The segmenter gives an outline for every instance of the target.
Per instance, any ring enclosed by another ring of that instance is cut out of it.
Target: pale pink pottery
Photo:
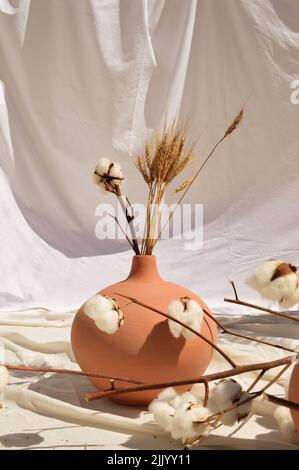
[[[290,380],[289,387],[289,400],[295,402],[299,404],[299,364],[296,364],[293,369]],[[291,409],[291,414],[298,433],[299,431],[299,411]]]
[[[117,294],[123,294],[134,298],[166,313],[171,300],[187,296],[195,300],[211,313],[206,305],[201,299],[184,287],[163,280],[158,273],[155,256],[141,256],[134,256],[130,273],[127,279],[104,289],[100,293],[116,299],[125,316],[125,321],[115,334],[107,334],[96,327],[95,322],[86,315],[81,307],[75,317],[72,328],[71,339],[74,354],[82,370],[95,372],[107,375],[136,379],[146,383],[162,383],[198,377],[204,373],[211,359],[213,348],[201,339],[197,337],[191,340],[186,340],[182,337],[175,339],[170,332],[167,319],[149,309],[134,303],[127,305],[129,301]],[[154,390],[116,395],[112,398],[116,402],[129,405],[146,405],[155,398],[161,390]],[[217,342],[217,330],[213,321],[206,315],[200,333],[213,342]],[[91,382],[100,390],[107,389],[110,385],[108,380],[91,378]],[[115,381],[116,386],[127,386],[131,384]],[[190,386],[179,387],[180,391],[190,388]]]

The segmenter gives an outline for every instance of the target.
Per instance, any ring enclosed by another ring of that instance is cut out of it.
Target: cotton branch
[[[283,406],[299,411],[299,403],[298,403],[275,396],[270,394],[264,393],[265,398],[269,401],[275,404]]]
[[[262,311],[274,315],[291,320],[297,322],[299,322],[299,318],[293,316],[289,314],[278,312],[274,310],[267,308],[254,304],[239,300],[225,298],[224,301],[227,302],[235,304],[244,306]]]
[[[210,314],[207,310],[203,308],[204,313],[221,329],[223,334],[229,334],[233,336],[238,337],[252,341],[270,346],[279,349],[287,351],[296,353],[297,351],[294,349],[283,346],[279,344],[273,343],[253,337],[232,331],[223,326],[217,319]]]
[[[169,387],[177,387],[185,385],[191,385],[197,383],[201,383],[210,382],[226,378],[228,378],[245,373],[255,371],[263,370],[267,371],[273,368],[286,365],[289,367],[292,363],[295,355],[292,355],[272,361],[245,365],[239,365],[227,370],[201,376],[179,381],[140,385],[132,387],[125,387],[110,391],[102,391],[86,394],[86,400],[91,401],[109,396],[142,391],[163,389]],[[299,354],[297,354],[295,358],[299,359]]]
[[[124,213],[128,224],[132,239],[132,243],[134,251],[136,255],[141,255],[140,251],[134,226],[134,216],[133,212],[132,207],[127,198],[122,195],[121,194],[119,190],[119,194],[117,196],[119,202],[122,209]]]
[[[43,372],[47,373],[49,372],[54,373],[58,373],[89,377],[100,378],[112,380],[116,380],[121,382],[125,382],[135,384],[143,384],[144,382],[128,378],[118,377],[100,374],[99,373],[82,371],[78,371],[70,369],[45,368],[39,367],[33,367],[21,365],[14,365],[2,363],[0,365],[5,366],[9,370],[23,371],[38,372]]]
[[[160,315],[174,322],[179,324],[190,331],[195,335],[199,337],[217,351],[221,356],[225,358],[228,363],[233,367],[236,367],[236,363],[220,348],[215,344],[207,338],[197,331],[179,320],[153,307],[132,297],[122,294],[115,292],[115,294],[125,298],[131,301]]]

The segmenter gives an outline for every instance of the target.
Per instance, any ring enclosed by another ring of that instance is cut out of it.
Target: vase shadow
[[[36,392],[53,399],[59,400],[68,404],[97,412],[99,411],[107,413],[112,413],[123,417],[136,418],[145,410],[145,408],[139,407],[133,407],[116,404],[107,399],[104,399],[88,402],[84,398],[87,393],[96,391],[95,387],[91,384],[87,378],[83,376],[78,376],[62,374],[58,373],[46,378],[44,377],[40,380],[29,385],[28,389]]]
[[[171,335],[168,324],[168,319],[157,324],[156,324],[146,338],[142,346],[139,351],[138,356],[144,361],[148,361],[152,360],[152,358],[157,356],[157,363],[152,366],[158,365],[162,370],[165,366],[167,370],[176,369],[177,367],[178,361],[186,340],[182,337],[175,339],[174,345],[171,351],[171,356],[168,352],[166,348],[168,342],[166,343],[164,351],[163,342],[157,353],[157,344],[161,344],[161,338]]]

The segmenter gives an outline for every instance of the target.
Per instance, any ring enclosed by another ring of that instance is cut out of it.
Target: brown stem
[[[230,377],[249,372],[266,369],[264,371],[287,364],[290,366],[294,356],[292,355],[272,361],[253,364],[241,365],[235,367],[227,370],[197,377],[179,381],[168,382],[152,384],[147,384],[134,387],[128,387],[120,388],[110,392],[100,392],[90,393],[86,395],[86,400],[90,401],[112,395],[151,390],[156,390],[171,387],[176,387],[184,385],[191,385],[197,383],[201,383],[214,381]],[[299,357],[298,353],[297,357]]]
[[[252,341],[270,346],[279,349],[287,351],[296,353],[297,352],[295,349],[289,348],[286,347],[275,343],[271,343],[265,340],[263,340],[253,337],[232,331],[223,326],[219,321],[210,314],[207,310],[203,308],[204,313],[221,329],[224,334],[229,334],[233,336],[238,337]]]
[[[265,396],[269,401],[282,406],[286,406],[287,407],[295,410],[299,410],[299,403],[298,403],[288,400],[268,394],[264,393]]]
[[[254,380],[251,385],[247,388],[246,392],[249,393],[261,379],[264,375],[266,371],[263,369],[260,373]]]
[[[208,404],[209,396],[209,382],[205,381],[203,382],[205,389],[205,394],[204,398],[203,405],[205,408]]]
[[[117,217],[111,214],[107,214],[111,217],[112,217],[120,228],[120,229],[124,235],[130,245],[134,251],[135,251],[133,243],[131,241],[127,235],[119,222]]]
[[[246,302],[239,300],[225,298],[224,301],[227,302],[236,304],[244,306],[262,311],[268,313],[284,318],[286,318],[292,320],[296,322],[299,322],[299,318],[294,317],[291,315],[285,313],[281,313],[274,310],[257,305]]]
[[[115,294],[125,298],[141,306],[153,311],[154,312],[174,322],[179,324],[190,331],[195,335],[202,339],[204,341],[217,351],[219,354],[223,356],[226,360],[232,367],[236,367],[236,363],[223,351],[215,344],[196,330],[190,327],[179,320],[159,310],[132,297],[126,296],[126,295],[115,292]]]
[[[119,377],[114,377],[106,375],[90,372],[80,371],[65,369],[48,368],[36,367],[32,367],[20,365],[14,365],[2,363],[0,365],[4,366],[9,370],[29,371],[34,372],[45,372],[60,373],[74,375],[82,376],[99,378],[116,380],[122,382],[126,382],[134,384],[143,384],[144,382],[127,378]]]
[[[234,291],[235,297],[236,300],[240,300],[238,298],[238,296],[236,288],[234,281],[230,281],[230,283],[232,286]]]
[[[213,418],[221,418],[224,414],[233,410],[245,404],[246,403],[251,401],[261,395],[261,391],[260,391],[250,394],[250,396],[243,400],[235,403],[230,406],[219,411],[211,415],[206,418],[206,421],[210,421]],[[220,419],[215,420],[215,425],[218,424],[219,420]]]
[[[136,255],[141,255],[135,231],[134,225],[133,223],[134,217],[133,215],[129,215],[128,211],[127,206],[128,203],[126,198],[126,202],[124,202],[124,198],[119,190],[117,197],[120,205],[124,213],[131,233],[133,249]],[[129,205],[130,209],[132,208]]]
[[[270,382],[265,385],[261,391],[263,393],[275,383],[284,373],[291,365],[293,363],[291,362],[289,363],[288,363],[272,378]]]

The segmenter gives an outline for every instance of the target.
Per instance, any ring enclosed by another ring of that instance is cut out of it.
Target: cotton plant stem
[[[121,207],[124,213],[127,220],[132,239],[132,243],[134,248],[134,251],[136,255],[141,255],[140,251],[134,226],[134,218],[133,214],[129,215],[128,210],[128,201],[123,195],[119,194],[117,197]],[[130,210],[132,210],[132,208],[130,205]]]
[[[213,414],[207,417],[205,421],[208,422],[213,418],[217,418],[214,424],[218,424],[219,419],[226,413],[231,411],[260,396],[264,394],[266,389],[267,389],[281,377],[286,370],[290,367],[291,363],[287,364],[286,364],[284,368],[277,374],[275,376],[265,387],[260,390],[256,392],[252,392],[249,397],[248,396],[245,400],[239,401],[229,407],[225,408],[226,409],[219,410],[219,412]],[[261,378],[261,374],[257,377]],[[256,383],[256,379],[254,382]],[[299,405],[298,403],[298,407],[299,409]],[[285,405],[286,407],[286,402]]]
[[[266,371],[263,369],[254,380],[251,385],[247,388],[246,392],[249,393],[262,378],[264,375]]]
[[[258,392],[253,392],[250,396],[243,400],[235,403],[230,406],[223,409],[209,416],[205,419],[205,422],[210,422],[213,418],[217,418],[215,422],[215,425],[217,425],[219,421],[224,414],[229,412],[253,400],[262,394],[259,390]]]
[[[238,300],[239,300],[236,287],[234,281],[230,281],[230,285],[231,284],[235,295],[235,299]]]
[[[299,411],[299,403],[294,402],[289,400],[274,396],[275,395],[264,393],[265,398],[269,401],[275,404],[287,407]]]
[[[126,382],[134,384],[143,384],[144,382],[127,378],[111,376],[95,373],[93,372],[79,371],[67,369],[48,368],[38,367],[34,367],[19,365],[14,365],[2,363],[0,365],[4,366],[9,370],[24,371],[52,373],[58,373],[90,377],[107,379],[120,381],[121,382]]]
[[[284,373],[287,369],[291,366],[292,362],[289,362],[272,378],[270,382],[269,382],[262,388],[261,393],[263,393],[275,383]]]
[[[115,292],[114,294],[118,295],[132,301],[133,302],[158,314],[182,326],[187,329],[200,338],[208,344],[220,354],[232,367],[236,367],[236,363],[223,351],[215,344],[196,330],[190,327],[179,320],[153,307],[143,302],[142,302],[135,298],[127,296],[123,294]]]
[[[114,219],[116,223],[119,227],[122,232],[130,245],[135,252],[135,248],[133,244],[127,235],[119,222],[118,218],[115,216],[111,214],[107,214]]]
[[[223,334],[229,334],[233,336],[238,337],[252,341],[266,345],[279,349],[287,351],[296,353],[297,351],[294,349],[290,348],[274,343],[273,343],[253,337],[239,333],[233,331],[225,327],[204,308],[203,309],[204,313],[221,329]]]
[[[204,384],[205,392],[204,398],[203,405],[205,408],[208,404],[209,396],[209,382],[205,381],[202,383]]]
[[[278,312],[274,310],[250,303],[240,300],[225,298],[224,301],[226,302],[244,306],[262,311],[274,315],[291,320],[297,322],[299,322],[299,318],[293,316],[285,313]]]
[[[288,356],[276,360],[265,362],[252,364],[240,365],[227,370],[197,377],[179,381],[166,382],[162,383],[140,385],[132,387],[126,387],[107,392],[100,392],[90,393],[86,395],[86,400],[90,401],[106,397],[107,396],[143,391],[163,389],[169,387],[177,387],[185,385],[191,385],[197,383],[209,382],[231,377],[245,373],[254,371],[263,370],[267,371],[273,368],[285,365],[291,366],[294,355]],[[299,354],[297,354],[297,358],[299,358]]]

